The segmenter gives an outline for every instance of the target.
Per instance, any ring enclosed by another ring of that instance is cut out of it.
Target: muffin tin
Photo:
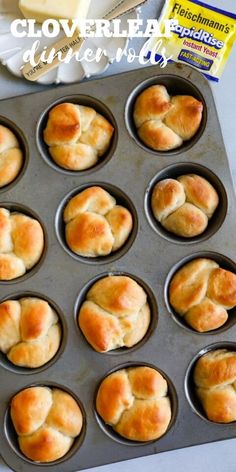
[[[113,462],[212,441],[236,437],[236,424],[218,425],[205,420],[198,414],[196,399],[191,400],[191,374],[187,370],[195,355],[214,343],[224,345],[235,341],[236,327],[231,322],[222,330],[201,335],[176,322],[167,302],[169,277],[183,262],[200,256],[215,258],[224,267],[228,257],[232,262],[229,268],[234,268],[236,243],[233,230],[236,219],[236,204],[233,186],[212,92],[208,83],[201,74],[186,65],[170,64],[165,69],[154,66],[108,78],[54,89],[44,92],[0,102],[0,124],[12,123],[11,129],[19,131],[23,148],[25,149],[27,166],[13,185],[1,191],[0,206],[33,212],[42,223],[46,236],[46,250],[39,265],[25,276],[10,282],[0,283],[0,300],[22,296],[29,293],[38,294],[58,307],[63,330],[63,340],[58,355],[38,372],[11,368],[0,358],[0,453],[10,468],[16,471],[35,472],[40,469],[47,471],[70,472]],[[152,364],[169,379],[169,391],[173,399],[173,420],[167,433],[157,441],[139,444],[115,439],[97,417],[94,407],[96,389],[105,375],[124,366]],[[152,323],[147,336],[133,349],[123,349],[105,354],[96,353],[85,340],[76,323],[76,311],[91,284],[103,274],[127,274],[145,285],[152,308]],[[82,406],[85,420],[83,433],[69,453],[61,460],[51,464],[37,464],[26,459],[20,453],[10,419],[8,407],[11,397],[20,390],[31,385],[56,385],[71,392]],[[97,184],[102,186],[131,209],[136,225],[127,244],[111,257],[88,260],[74,257],[66,247],[60,217],[64,202],[79,189]],[[69,172],[59,168],[53,163],[42,140],[42,133],[49,109],[63,100],[90,105],[106,116],[115,126],[114,137],[109,151],[94,168],[81,172]],[[187,242],[176,240],[155,227],[151,219],[148,196],[154,183],[165,176],[181,174],[192,171],[209,178],[220,194],[220,208],[203,237]],[[203,120],[199,131],[193,139],[172,152],[160,153],[148,149],[137,138],[132,117],[132,109],[135,98],[143,89],[155,83],[165,84],[170,93],[192,95],[204,102]]]

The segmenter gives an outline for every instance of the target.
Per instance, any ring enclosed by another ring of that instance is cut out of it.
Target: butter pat
[[[48,19],[54,19],[58,20],[63,19],[70,19],[68,20],[77,19],[82,20],[86,19],[88,11],[90,4],[90,0],[19,0],[19,7],[21,11],[25,18],[30,19],[35,19],[37,22],[42,23]]]

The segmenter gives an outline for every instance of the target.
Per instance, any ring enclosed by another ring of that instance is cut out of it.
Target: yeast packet
[[[186,63],[201,71],[210,80],[218,81],[223,72],[225,66],[231,52],[236,36],[236,15],[206,4],[197,0],[166,0],[161,16],[159,20],[162,29],[162,24],[164,29],[164,20],[177,20],[176,24],[173,28],[171,38],[162,38],[162,44],[166,49],[166,54],[174,60],[172,61]],[[161,38],[154,38],[150,43],[150,51],[155,49],[155,45]],[[156,54],[156,60],[160,60],[160,56]],[[151,53],[149,52],[149,58]]]

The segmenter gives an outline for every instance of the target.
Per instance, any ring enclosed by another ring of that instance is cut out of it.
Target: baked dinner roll
[[[5,186],[11,183],[18,175],[22,167],[23,163],[23,153],[21,149],[18,141],[16,137],[11,130],[4,126],[0,124],[0,188]]]
[[[83,417],[80,407],[71,395],[57,388],[41,387],[30,387],[21,391],[12,398],[10,412],[12,421],[18,437],[19,447],[22,453],[29,459],[36,462],[50,462],[55,461],[63,457],[70,449],[73,444],[76,437],[80,434],[83,424]]]
[[[115,198],[102,188],[94,186],[84,190],[71,199],[65,208],[64,213],[65,231],[66,241],[70,249],[79,256],[90,257],[105,256],[121,248],[127,240],[133,228],[133,219],[131,213],[124,207],[116,204]]]
[[[236,420],[236,394],[235,390],[236,382],[236,352],[232,352],[225,349],[219,349],[214,351],[211,351],[201,357],[197,362],[194,371],[194,381],[197,395],[209,420],[219,423],[228,423]]]
[[[25,274],[25,272],[31,269],[40,259],[44,248],[44,235],[43,230],[39,222],[33,218],[20,213],[15,212],[11,212],[4,208],[0,208],[0,280],[11,280],[19,277]]]
[[[78,314],[78,321],[80,328],[90,345],[98,352],[105,352],[122,347],[131,347],[138,343],[145,335],[148,329],[151,318],[151,313],[149,305],[147,301],[147,295],[141,286],[131,278],[126,276],[118,276],[112,275],[101,279],[94,283],[86,296],[86,300],[82,305]]]
[[[170,423],[172,414],[167,382],[159,372],[152,368],[144,366],[119,370],[107,376],[102,382],[99,387],[96,400],[96,410],[106,424],[110,425],[118,434],[127,439],[134,441],[149,441],[158,439],[166,432]]]
[[[135,103],[133,116],[138,135],[143,142],[150,148],[157,151],[168,151],[179,147],[186,141],[190,139],[195,135],[199,128],[202,120],[203,104],[192,96],[176,96],[170,97],[165,86],[161,85],[153,85],[143,91],[137,98]]]
[[[230,271],[222,269],[215,261],[204,258],[199,258],[188,263],[175,273],[171,281],[169,289],[169,300],[172,306],[179,315],[184,318],[185,322],[197,331],[204,332],[216,329],[222,326],[228,319],[228,311],[236,306],[236,275]]]
[[[32,368],[37,368],[45,364],[51,360],[59,349],[61,337],[61,329],[57,315],[47,302],[41,299],[32,297],[28,297],[17,300],[7,300],[0,304],[0,351],[7,355],[8,359],[14,364],[21,367]]]
[[[49,153],[58,166],[73,171],[79,171],[87,169],[95,165],[99,159],[109,148],[114,131],[114,127],[109,123],[107,119],[98,113],[92,108],[70,103],[61,103],[51,109],[44,134],[44,141],[49,147]]]
[[[166,230],[179,236],[187,238],[191,238],[202,234],[205,230],[211,217],[214,213],[219,203],[219,198],[217,193],[211,184],[207,180],[200,176],[194,174],[182,175],[176,179],[169,178],[158,182],[155,186],[152,194],[151,201],[152,210],[155,217]]]

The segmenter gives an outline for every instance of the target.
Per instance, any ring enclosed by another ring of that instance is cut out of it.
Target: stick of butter
[[[36,20],[36,22],[42,23],[48,19],[68,19],[70,20],[75,19],[79,19],[81,20],[86,19],[91,0],[19,0],[19,7],[21,11],[25,18],[30,19],[32,18]]]

